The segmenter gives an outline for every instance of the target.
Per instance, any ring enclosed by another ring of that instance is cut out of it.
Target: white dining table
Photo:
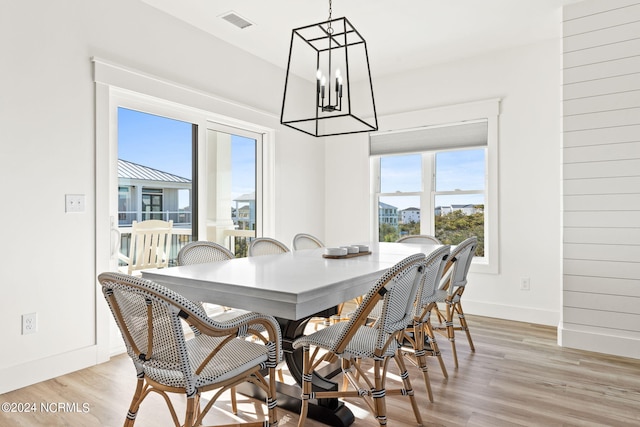
[[[142,276],[177,292],[190,300],[205,302],[272,315],[277,318],[281,326],[284,356],[291,375],[300,385],[302,373],[302,358],[300,349],[293,349],[292,342],[303,334],[307,322],[313,315],[327,317],[337,305],[367,293],[377,279],[388,269],[408,256],[418,253],[429,254],[442,245],[414,243],[357,242],[346,242],[350,244],[366,244],[372,253],[337,259],[323,257],[324,249],[308,249],[273,255],[267,255],[160,269],[144,270]],[[324,422],[329,425],[345,427],[354,422],[354,415],[345,405],[335,399],[320,399],[317,405],[309,405],[308,417]],[[296,412],[300,406],[300,388],[278,382],[278,405]],[[336,372],[326,368],[325,372],[314,372],[313,385],[314,390],[334,390],[339,386],[329,378]],[[252,391],[244,389],[243,393],[252,395]]]
[[[192,300],[259,312],[290,320],[300,320],[366,293],[375,281],[389,268],[406,257],[419,252],[428,254],[440,246],[433,244],[366,242],[372,254],[339,259],[323,258],[324,249],[308,249],[279,254],[235,259],[210,263],[146,270],[141,273],[143,277],[165,286]]]

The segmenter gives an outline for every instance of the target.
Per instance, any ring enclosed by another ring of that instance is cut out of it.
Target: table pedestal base
[[[352,424],[355,420],[354,416],[350,409],[338,400],[334,408],[320,405],[311,400],[308,407],[308,418],[319,421],[329,426],[340,427],[347,427]],[[300,413],[301,405],[301,391],[300,386],[277,383],[277,391],[278,407],[298,414]],[[257,399],[264,400],[264,393],[256,387],[248,383],[244,383],[237,387],[237,392]]]
[[[277,382],[278,406],[282,408],[299,414],[301,409],[301,391],[300,387],[303,369],[302,354],[302,349],[294,349],[292,345],[293,341],[304,334],[305,328],[311,317],[294,321],[286,319],[277,318],[281,328],[284,359],[291,375],[298,384],[292,385]],[[346,427],[352,424],[355,418],[351,410],[336,398],[326,398],[328,399],[309,400],[308,417],[333,427]],[[338,384],[329,379],[340,371],[339,366],[327,366],[320,372],[314,372],[312,382],[313,391],[338,391]],[[239,393],[259,399],[264,399],[264,395],[258,388],[247,383],[237,387]],[[337,313],[337,306],[311,316],[327,318]]]

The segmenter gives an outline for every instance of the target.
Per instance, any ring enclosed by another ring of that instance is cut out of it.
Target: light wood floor
[[[449,379],[444,381],[436,360],[429,359],[435,403],[428,403],[420,374],[413,366],[409,367],[425,426],[640,426],[640,361],[557,347],[555,328],[473,316],[468,317],[477,353],[470,353],[465,337],[458,336],[460,368],[454,371],[448,341],[439,339],[449,371]],[[0,426],[122,426],[134,388],[135,372],[127,356],[117,356],[107,363],[1,395],[0,402],[22,403],[33,402],[38,405],[38,413],[0,413]],[[171,425],[168,412],[159,396],[152,396],[143,403],[136,424],[141,427]],[[387,398],[389,426],[414,426],[415,421],[407,403],[400,397]],[[229,401],[223,397],[216,410],[212,412],[208,420],[212,424],[235,419],[229,412]],[[363,410],[359,402],[349,403],[357,417],[353,426],[377,426],[375,419]],[[43,402],[47,404],[59,402],[77,404],[78,412],[60,411],[53,413],[42,413],[39,406]],[[261,404],[241,397],[241,416],[248,418],[263,411]],[[297,415],[280,410],[280,426],[291,427],[297,425]],[[323,426],[319,422],[309,421],[308,427]],[[88,403],[88,411],[83,411],[83,403]]]

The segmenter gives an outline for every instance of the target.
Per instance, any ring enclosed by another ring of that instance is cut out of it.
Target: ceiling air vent
[[[221,15],[221,18],[241,29],[244,29],[253,25],[254,24],[232,11]]]

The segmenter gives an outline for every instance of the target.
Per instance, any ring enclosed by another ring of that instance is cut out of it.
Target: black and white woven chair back
[[[199,317],[203,320],[208,317],[200,306],[172,291],[151,281],[118,273],[103,273],[99,277],[103,293],[120,329],[127,347],[127,352],[137,367],[144,361],[147,368],[155,368],[163,384],[183,387],[188,391],[195,392],[195,380],[191,372],[182,322],[180,318],[187,314]],[[164,374],[168,372],[176,372],[175,379]]]
[[[425,262],[425,273],[423,277],[423,281],[419,287],[416,298],[415,310],[415,314],[419,316],[423,307],[434,300],[435,295],[442,278],[446,261],[450,254],[450,245],[445,245],[429,254]]]
[[[440,240],[433,236],[429,235],[409,235],[400,238],[395,242],[399,243],[403,243],[434,244],[441,244]]]
[[[214,242],[204,241],[195,241],[187,244],[179,251],[177,261],[179,265],[188,265],[197,264],[227,260],[235,258],[232,252],[223,246]]]
[[[257,256],[279,254],[290,252],[289,248],[284,244],[276,239],[263,237],[253,239],[249,245],[248,252],[248,256]]]
[[[467,283],[467,277],[470,266],[475,253],[478,242],[476,237],[471,237],[458,244],[450,255],[455,258],[455,262],[453,264],[453,269],[451,277],[451,290],[457,287],[464,287]]]
[[[406,325],[410,323],[413,315],[413,307],[418,287],[422,280],[425,266],[425,255],[420,253],[408,257],[396,264],[380,277],[364,298],[362,303],[354,313],[345,329],[346,332],[370,313],[374,306],[369,302],[378,295],[383,295],[383,305],[376,325],[378,332],[375,348],[382,349],[387,342],[389,335],[405,329]]]
[[[294,236],[292,245],[294,250],[311,249],[321,248],[324,247],[324,243],[314,236],[309,234],[303,233],[299,233]]]

